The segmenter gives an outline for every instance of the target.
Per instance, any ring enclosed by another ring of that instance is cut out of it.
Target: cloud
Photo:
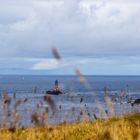
[[[35,64],[34,65],[32,69],[37,70],[44,70],[55,69],[59,68],[59,64],[58,61],[57,61],[54,59],[45,59],[47,60],[42,60],[39,62]]]
[[[59,62],[52,58],[46,59],[48,58],[10,58],[12,59],[6,58],[0,58],[0,73],[3,74],[48,74],[74,74],[73,66],[74,68],[75,64],[81,70],[83,74],[91,75],[108,74],[133,74],[138,75],[140,71],[140,67],[139,60],[140,62],[140,57],[133,56],[125,57],[99,57],[101,58],[95,57],[85,57],[87,58],[76,56],[78,57],[68,57]]]
[[[34,59],[36,60],[32,62],[34,62],[31,69],[38,70],[45,70],[56,69],[56,70],[60,68],[67,67],[71,67],[73,69],[74,66],[76,65],[80,67],[83,66],[92,66],[94,67],[96,65],[100,66],[105,65],[109,67],[113,65],[120,66],[127,66],[125,67],[134,66],[136,67],[137,65],[139,68],[140,64],[139,66],[140,57],[125,57],[127,58],[123,57],[104,57],[100,58],[96,57],[95,58],[93,57],[89,57],[85,58],[81,57],[69,57],[65,59],[62,59],[64,60],[58,62],[57,60],[52,58],[53,59]],[[28,60],[27,58],[28,62],[30,59]],[[129,62],[128,60],[129,58]]]
[[[96,62],[100,63],[101,61],[105,63],[104,58],[108,59],[110,60],[105,60],[109,63],[113,61],[112,63],[116,63],[115,59],[111,60],[110,58],[117,57],[117,60],[120,61],[119,57],[129,62],[131,56],[139,56],[140,50],[139,46],[140,42],[140,26],[139,28],[140,21],[139,17],[140,9],[140,4],[138,0],[116,0],[56,0],[16,0],[12,1],[8,0],[3,1],[5,2],[1,2],[0,9],[0,58],[17,58],[22,59],[27,58],[34,59],[40,59],[42,60],[37,60],[31,63],[32,69],[54,69],[60,66],[52,59],[51,50],[52,46],[57,47],[65,61],[63,65],[64,67],[68,66],[67,61],[68,59],[71,65],[72,61],[72,57],[76,63],[82,65],[89,63],[94,63],[96,58],[97,58]],[[29,68],[27,60],[25,64],[24,68],[28,69]],[[9,61],[6,60],[8,66]],[[90,56],[93,59],[89,59]]]

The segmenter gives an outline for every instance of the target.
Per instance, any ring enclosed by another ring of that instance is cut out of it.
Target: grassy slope
[[[114,140],[140,140],[140,113],[136,113],[138,114],[128,114],[122,117],[114,117],[109,119],[99,120],[92,122],[85,122],[70,124],[62,124],[54,126],[49,126],[45,128],[32,128],[20,129],[16,129],[15,131],[4,129],[0,129],[0,140],[65,140]]]

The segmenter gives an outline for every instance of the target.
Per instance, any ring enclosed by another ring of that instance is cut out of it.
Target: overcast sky
[[[95,75],[114,74],[140,75],[140,8],[140,0],[4,0],[0,0],[1,4],[0,5],[0,74],[73,74],[73,66],[77,65],[81,70],[85,74]],[[53,47],[56,47],[61,55],[63,61],[58,62],[54,59],[51,51]]]

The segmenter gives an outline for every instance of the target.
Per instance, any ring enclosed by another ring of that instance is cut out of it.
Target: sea
[[[1,106],[0,113],[0,127],[5,119],[9,125],[13,120],[12,115],[8,115],[8,117],[5,115],[8,114],[13,113],[14,106],[16,101],[20,99],[26,98],[27,101],[18,105],[16,109],[20,114],[20,120],[18,125],[26,126],[28,127],[36,125],[31,118],[32,114],[38,113],[40,115],[45,110],[47,110],[47,123],[52,125],[60,123],[65,121],[66,122],[82,121],[84,119],[95,120],[93,119],[109,117],[112,115],[120,115],[131,112],[140,112],[140,106],[136,105],[137,106],[132,106],[131,104],[135,99],[140,98],[140,76],[83,76],[90,87],[89,89],[83,82],[79,81],[79,77],[75,76],[61,76],[53,75],[55,76],[40,75],[42,76],[34,75],[0,75],[0,108]],[[44,100],[44,96],[46,96],[46,91],[53,90],[55,80],[58,80],[59,84],[59,89],[65,94],[59,95],[49,95],[49,101]],[[2,96],[5,91],[11,98],[11,102],[8,108],[6,109],[3,108],[3,101]]]

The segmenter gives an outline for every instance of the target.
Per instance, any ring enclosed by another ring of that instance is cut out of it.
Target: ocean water
[[[42,108],[39,110],[43,110],[48,107],[48,114],[49,116],[48,123],[53,124],[61,122],[65,120],[69,122],[77,120],[82,120],[81,113],[86,117],[90,119],[95,119],[95,114],[97,118],[98,117],[108,117],[109,115],[105,111],[109,112],[110,107],[106,101],[105,94],[105,86],[107,90],[107,96],[110,100],[114,95],[113,107],[113,111],[115,115],[122,114],[127,112],[140,111],[140,107],[138,106],[132,107],[130,103],[127,103],[128,100],[126,96],[132,99],[132,103],[135,99],[140,98],[140,76],[85,76],[85,77],[89,84],[91,88],[89,89],[80,83],[77,76],[30,76],[24,75],[20,76],[16,75],[0,75],[0,91],[1,95],[6,90],[11,98],[11,102],[10,106],[7,111],[12,112],[14,104],[18,99],[23,97],[27,98],[27,102],[18,106],[17,109],[20,112],[21,116],[20,120],[21,124],[27,126],[31,126],[31,114],[38,111],[38,108]],[[51,95],[52,100],[55,105],[56,111],[55,109],[54,113],[52,108],[48,102],[43,100],[44,95],[47,90],[52,90],[54,86],[54,81],[59,80],[59,88],[66,94],[55,96],[57,95]],[[2,103],[2,96],[0,99],[1,108],[0,115],[0,121],[2,120],[4,113]],[[119,98],[122,93],[124,94],[120,102]],[[12,97],[14,92],[16,92],[16,98]],[[52,114],[57,112],[54,118]],[[81,98],[84,100],[80,103]]]

